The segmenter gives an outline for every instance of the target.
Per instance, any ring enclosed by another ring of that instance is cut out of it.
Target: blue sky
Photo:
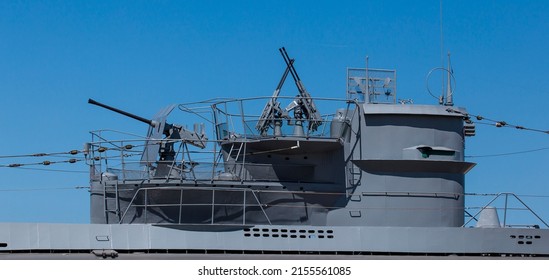
[[[296,60],[295,66],[310,93],[319,97],[345,97],[345,67],[363,67],[367,54],[371,67],[397,69],[399,98],[412,98],[416,104],[436,104],[425,88],[426,73],[441,64],[440,23],[440,1],[277,1],[0,1],[0,93],[2,97],[0,156],[58,152],[80,149],[90,139],[88,131],[103,128],[120,129],[142,134],[146,133],[146,126],[88,105],[87,99],[92,98],[150,118],[161,108],[172,103],[181,103],[217,97],[245,97],[271,95],[285,67],[277,49],[283,45]],[[549,8],[547,1],[450,1],[443,1],[444,53],[451,52],[456,81],[455,103],[474,114],[536,129],[549,130],[546,108],[549,100],[549,82],[547,78],[549,59],[549,22],[546,18]],[[68,172],[34,170],[0,167],[0,222],[88,222],[88,191],[74,187],[88,185],[86,165],[77,163],[39,168],[72,171]],[[549,196],[547,164],[549,149],[536,152],[497,157],[469,158],[479,164],[468,174],[466,192],[481,193],[512,192],[525,195]],[[548,134],[478,124],[476,137],[466,139],[466,154],[479,156],[523,151],[549,147]],[[549,221],[549,197],[524,196],[523,200]],[[18,163],[18,158],[0,158],[0,164]]]

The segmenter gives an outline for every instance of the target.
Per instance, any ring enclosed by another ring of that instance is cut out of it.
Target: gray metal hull
[[[160,111],[154,122],[90,100],[95,104],[149,124],[151,128],[146,140],[120,139],[109,130],[92,132],[92,142],[86,144],[85,155],[90,168],[91,224],[0,223],[0,252],[91,252],[115,256],[117,252],[176,253],[240,253],[388,255],[549,256],[549,231],[527,221],[519,228],[507,223],[507,197],[505,193],[504,222],[500,224],[496,207],[487,204],[475,216],[465,210],[465,174],[476,165],[465,161],[465,137],[475,135],[475,128],[465,109],[451,106],[396,104],[396,97],[388,87],[396,81],[396,71],[356,69],[349,78],[347,99],[313,99],[300,87],[300,96],[282,97],[275,91],[274,97],[214,100],[178,106],[192,120],[198,116],[211,124],[211,135],[207,136],[197,123],[193,132],[165,122],[174,105]],[[335,113],[321,115],[318,110],[319,101],[325,101],[325,107]],[[549,229],[549,224],[519,199],[523,206]],[[475,228],[466,228],[465,213],[478,222]],[[389,105],[378,102],[377,95],[393,98]],[[258,115],[257,107],[266,103],[264,110]],[[137,154],[142,154],[140,161],[131,160]],[[211,150],[201,150],[208,145],[213,146]],[[283,98],[288,106],[282,110]]]
[[[243,227],[237,226],[191,226],[139,224],[108,225],[104,224],[59,224],[37,223],[1,223],[0,228],[0,252],[78,252],[98,250],[115,250],[121,252],[232,253],[296,253],[371,254],[480,255],[512,255],[545,256],[549,255],[549,229],[477,228],[425,227],[358,227],[276,226],[268,226]]]

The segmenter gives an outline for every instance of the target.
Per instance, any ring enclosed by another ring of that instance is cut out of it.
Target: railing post
[[[524,206],[536,217],[547,227],[549,228],[549,224],[548,224],[536,213],[525,203],[516,195],[511,193],[511,195],[512,195]]]
[[[126,173],[125,170],[124,152],[124,143],[122,140],[120,143],[120,154],[122,170],[122,180],[124,181],[126,180],[125,173]]]
[[[194,164],[191,157],[191,154],[186,143],[181,144],[184,146],[184,150],[183,155],[186,151],[187,156],[189,160],[189,164],[191,172],[192,179],[196,182],[197,178],[197,177],[194,171]],[[183,165],[182,168],[183,169],[184,169]],[[184,173],[183,176],[185,175]]]
[[[148,208],[147,210],[148,198],[148,189],[145,189],[144,207],[145,215],[145,222],[143,223],[147,223],[147,216]]]
[[[269,224],[269,225],[273,225],[272,224],[265,210],[261,204],[261,203],[254,191],[255,190],[251,190],[252,193],[255,199],[258,204],[258,205],[263,213]]]
[[[240,171],[239,177],[241,178],[241,182],[242,184],[245,179],[243,177],[245,168],[246,160],[247,137],[246,129],[246,125],[244,111],[243,101],[242,100],[238,103],[240,104],[240,108],[242,123],[242,127],[244,134],[244,143],[241,143],[241,145],[244,145],[243,150],[242,161],[242,165]]]
[[[510,194],[506,193],[505,194],[505,201],[504,212],[503,227],[506,227],[506,221],[508,205],[508,195]]]
[[[246,223],[246,194],[247,190],[244,190],[243,193],[243,215],[242,213],[243,219],[242,224],[245,225]]]
[[[211,212],[212,212],[211,215],[211,223],[213,226],[214,222],[214,218],[215,212],[214,213],[215,207],[215,190],[212,189],[212,197]]]
[[[479,211],[466,222],[461,226],[464,227],[470,222],[474,219],[476,220],[476,216],[478,216],[485,208],[489,206],[498,198],[503,194],[501,193],[499,194],[497,194],[495,198],[494,198],[484,206],[482,207],[480,211]]]
[[[183,188],[181,188],[180,193],[179,210],[179,212],[178,223],[181,224],[182,210],[183,194]]]

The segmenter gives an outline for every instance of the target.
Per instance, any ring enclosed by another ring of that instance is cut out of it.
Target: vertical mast
[[[365,101],[366,103],[366,98],[368,98],[367,102],[370,103],[370,87],[369,72],[368,68],[369,58],[370,57],[366,56],[366,66],[365,70],[366,74],[366,93],[364,96]]]
[[[447,84],[446,101],[445,105],[449,106],[453,106],[453,94],[451,82],[451,78],[453,70],[452,71],[450,56],[450,52],[448,52],[448,60],[447,79]]]
[[[443,39],[443,13],[442,0],[440,0],[440,49],[441,69],[444,69],[444,56],[443,54],[444,50]],[[445,85],[444,80],[444,75],[441,75],[441,94],[439,102],[442,106],[443,102],[444,90]]]

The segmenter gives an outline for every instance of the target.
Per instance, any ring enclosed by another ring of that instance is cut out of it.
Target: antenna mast
[[[440,0],[440,11],[439,9],[440,17],[440,53],[441,65],[441,69],[444,69],[444,57],[443,32],[443,11],[442,0]],[[445,86],[444,75],[441,75],[441,96],[439,100],[440,105],[441,104],[443,103],[444,89]]]
[[[445,105],[448,106],[453,106],[453,93],[451,81],[451,77],[453,74],[453,70],[451,66],[450,53],[449,51],[448,54],[448,60],[447,79],[448,82],[446,96],[446,101]]]

